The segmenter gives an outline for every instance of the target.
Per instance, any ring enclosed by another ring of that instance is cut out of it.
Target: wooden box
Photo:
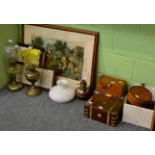
[[[116,78],[104,75],[102,75],[102,77],[101,75],[97,81],[96,88],[97,92],[98,91],[101,93],[106,94],[117,97],[124,96],[124,95],[126,92],[127,88],[127,84],[125,80],[123,80]]]
[[[121,120],[122,116],[123,100],[119,98],[109,97],[105,96],[107,95],[94,94],[84,106],[84,116],[88,118],[102,122],[112,126],[117,126],[118,124]]]

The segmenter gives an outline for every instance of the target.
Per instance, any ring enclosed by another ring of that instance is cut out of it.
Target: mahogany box
[[[94,94],[88,101],[84,106],[84,116],[88,118],[102,122],[114,127],[118,125],[121,120],[122,116],[123,103],[123,99],[114,97],[109,97],[105,95],[98,94]]]
[[[117,97],[125,96],[123,95],[126,93],[127,89],[127,82],[124,80],[123,80],[116,78],[104,75],[102,75],[102,77],[101,75],[97,81],[96,88],[97,91],[101,93],[106,94]]]

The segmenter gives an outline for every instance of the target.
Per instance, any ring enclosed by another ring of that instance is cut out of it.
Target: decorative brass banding
[[[109,122],[114,123],[116,122],[111,120],[111,121]]]
[[[110,120],[110,114],[113,109],[117,104],[118,101],[117,101],[112,105],[114,106],[110,107],[109,111],[108,109],[107,118],[107,123],[109,126]]]
[[[111,120],[118,120],[114,117],[111,117]]]
[[[92,118],[92,110],[93,106],[91,104],[90,107],[89,118]]]

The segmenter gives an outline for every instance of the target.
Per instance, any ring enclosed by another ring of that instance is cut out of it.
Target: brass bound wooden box
[[[102,77],[101,75],[97,81],[96,88],[97,92],[98,91],[101,93],[106,94],[110,94],[108,95],[120,97],[125,95],[127,88],[127,84],[125,80],[123,80],[116,78],[104,75],[102,75]]]
[[[122,115],[123,103],[123,99],[112,97],[107,97],[106,95],[94,94],[84,106],[84,116],[88,118],[102,122],[112,126],[117,126],[120,121],[121,121]]]

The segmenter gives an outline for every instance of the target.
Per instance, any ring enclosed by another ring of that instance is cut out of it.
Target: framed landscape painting
[[[33,24],[31,25],[22,25],[22,41],[24,44],[28,44],[39,48],[44,48],[46,52],[46,56],[45,56],[43,61],[44,63],[44,67],[50,69],[54,69],[58,71],[56,76],[57,80],[60,79],[65,79],[69,82],[67,83],[74,88],[77,88],[80,81],[80,80],[84,79],[87,81],[88,87],[92,88],[93,86],[95,70],[96,58],[97,54],[98,42],[99,33],[95,32],[77,29],[65,27],[60,26],[39,24]]]

